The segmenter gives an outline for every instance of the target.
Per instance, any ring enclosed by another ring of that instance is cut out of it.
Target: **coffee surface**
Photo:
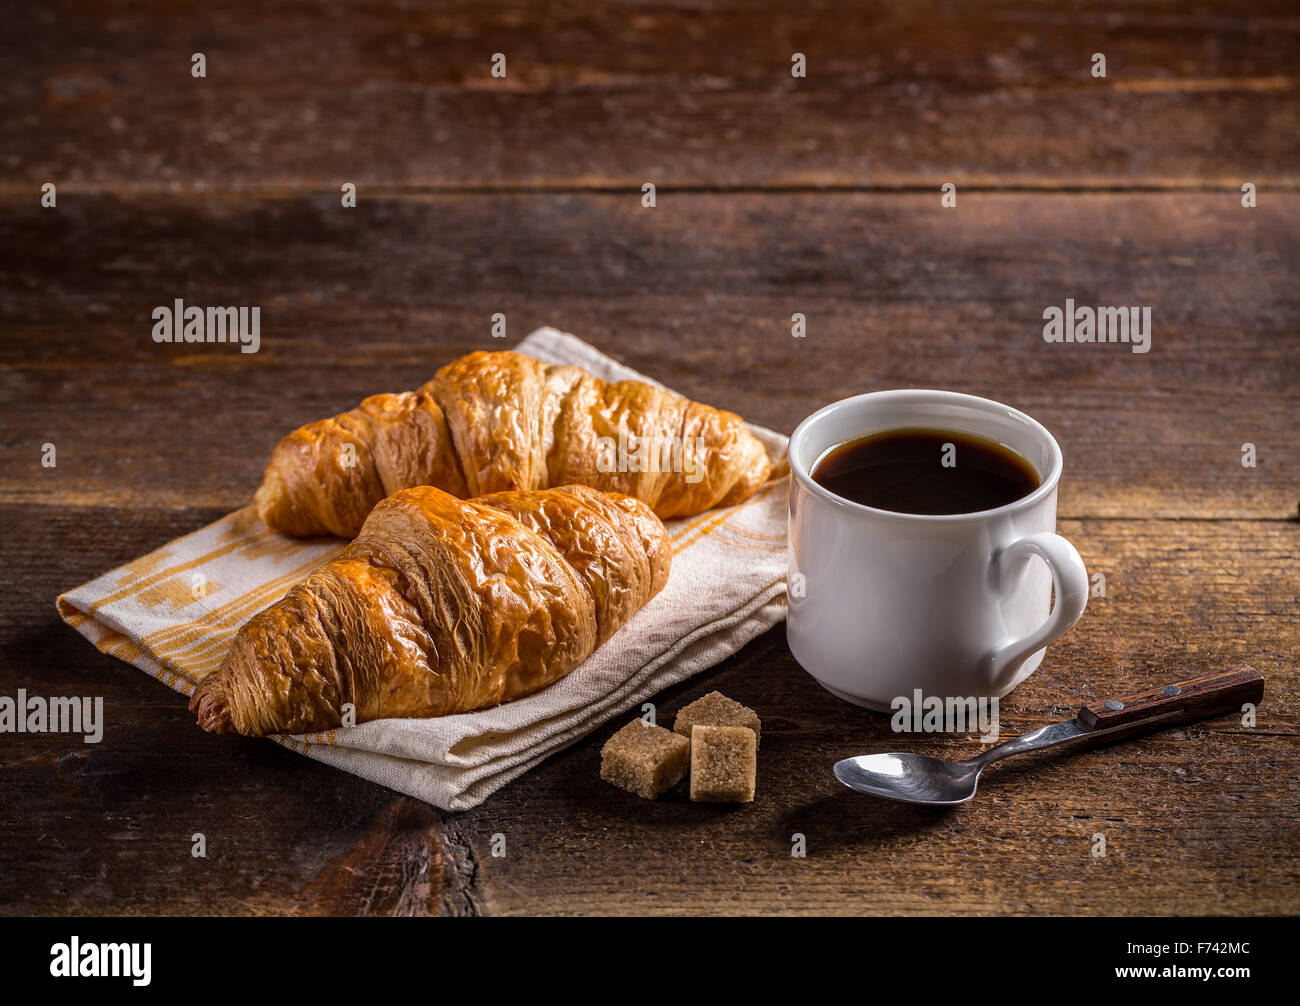
[[[927,515],[947,515],[971,513],[997,508],[1029,495],[1041,484],[1037,472],[1022,456],[997,443],[974,435],[934,429],[900,429],[874,434],[841,444],[823,455],[811,473],[814,481],[834,494],[860,504],[894,512]]]

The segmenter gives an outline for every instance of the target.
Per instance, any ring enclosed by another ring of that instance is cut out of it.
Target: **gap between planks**
[[[334,183],[274,182],[229,188],[212,187],[202,183],[107,182],[97,183],[68,182],[60,185],[60,195],[101,196],[195,197],[235,199],[286,199],[339,195]],[[396,200],[446,196],[487,197],[522,195],[589,195],[640,194],[643,181],[576,184],[570,182],[523,184],[516,183],[463,185],[454,183],[369,183],[362,179],[357,185],[364,188],[367,198]],[[1094,183],[1061,184],[1022,182],[1003,184],[988,182],[956,182],[960,194],[1080,195],[1175,194],[1240,194],[1240,180],[1216,181],[1168,181],[1122,184]],[[723,185],[656,183],[656,194],[757,196],[839,194],[934,194],[949,178],[931,180],[866,184],[830,182],[824,184],[790,183]],[[0,182],[0,199],[29,198],[37,183]],[[1257,190],[1288,194],[1300,192],[1300,180],[1257,181]]]

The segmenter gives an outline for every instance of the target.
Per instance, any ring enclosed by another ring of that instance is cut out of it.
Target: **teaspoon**
[[[844,759],[834,764],[834,775],[847,786],[859,792],[905,802],[935,805],[953,805],[967,802],[975,795],[980,774],[987,765],[1006,757],[1076,741],[1112,739],[1153,731],[1170,725],[1211,717],[1241,708],[1244,703],[1258,704],[1263,694],[1263,678],[1251,665],[1244,665],[1083,707],[1074,719],[1045,726],[994,747],[973,758],[958,763],[911,753],[882,753]]]

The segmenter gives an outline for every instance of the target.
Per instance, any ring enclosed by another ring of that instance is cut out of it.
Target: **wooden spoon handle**
[[[1077,719],[1081,726],[1090,731],[1114,728],[1125,724],[1157,717],[1167,724],[1197,720],[1240,709],[1244,702],[1258,704],[1264,693],[1263,677],[1249,664],[1242,664],[1230,669],[1199,676],[1169,685],[1159,686],[1115,699],[1101,700],[1082,708]]]

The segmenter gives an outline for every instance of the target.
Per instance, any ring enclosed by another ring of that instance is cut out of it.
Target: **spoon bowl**
[[[918,754],[885,753],[848,758],[835,763],[833,770],[836,777],[847,786],[860,792],[904,802],[937,805],[954,805],[968,802],[976,793],[980,767],[964,762],[952,762]]]

